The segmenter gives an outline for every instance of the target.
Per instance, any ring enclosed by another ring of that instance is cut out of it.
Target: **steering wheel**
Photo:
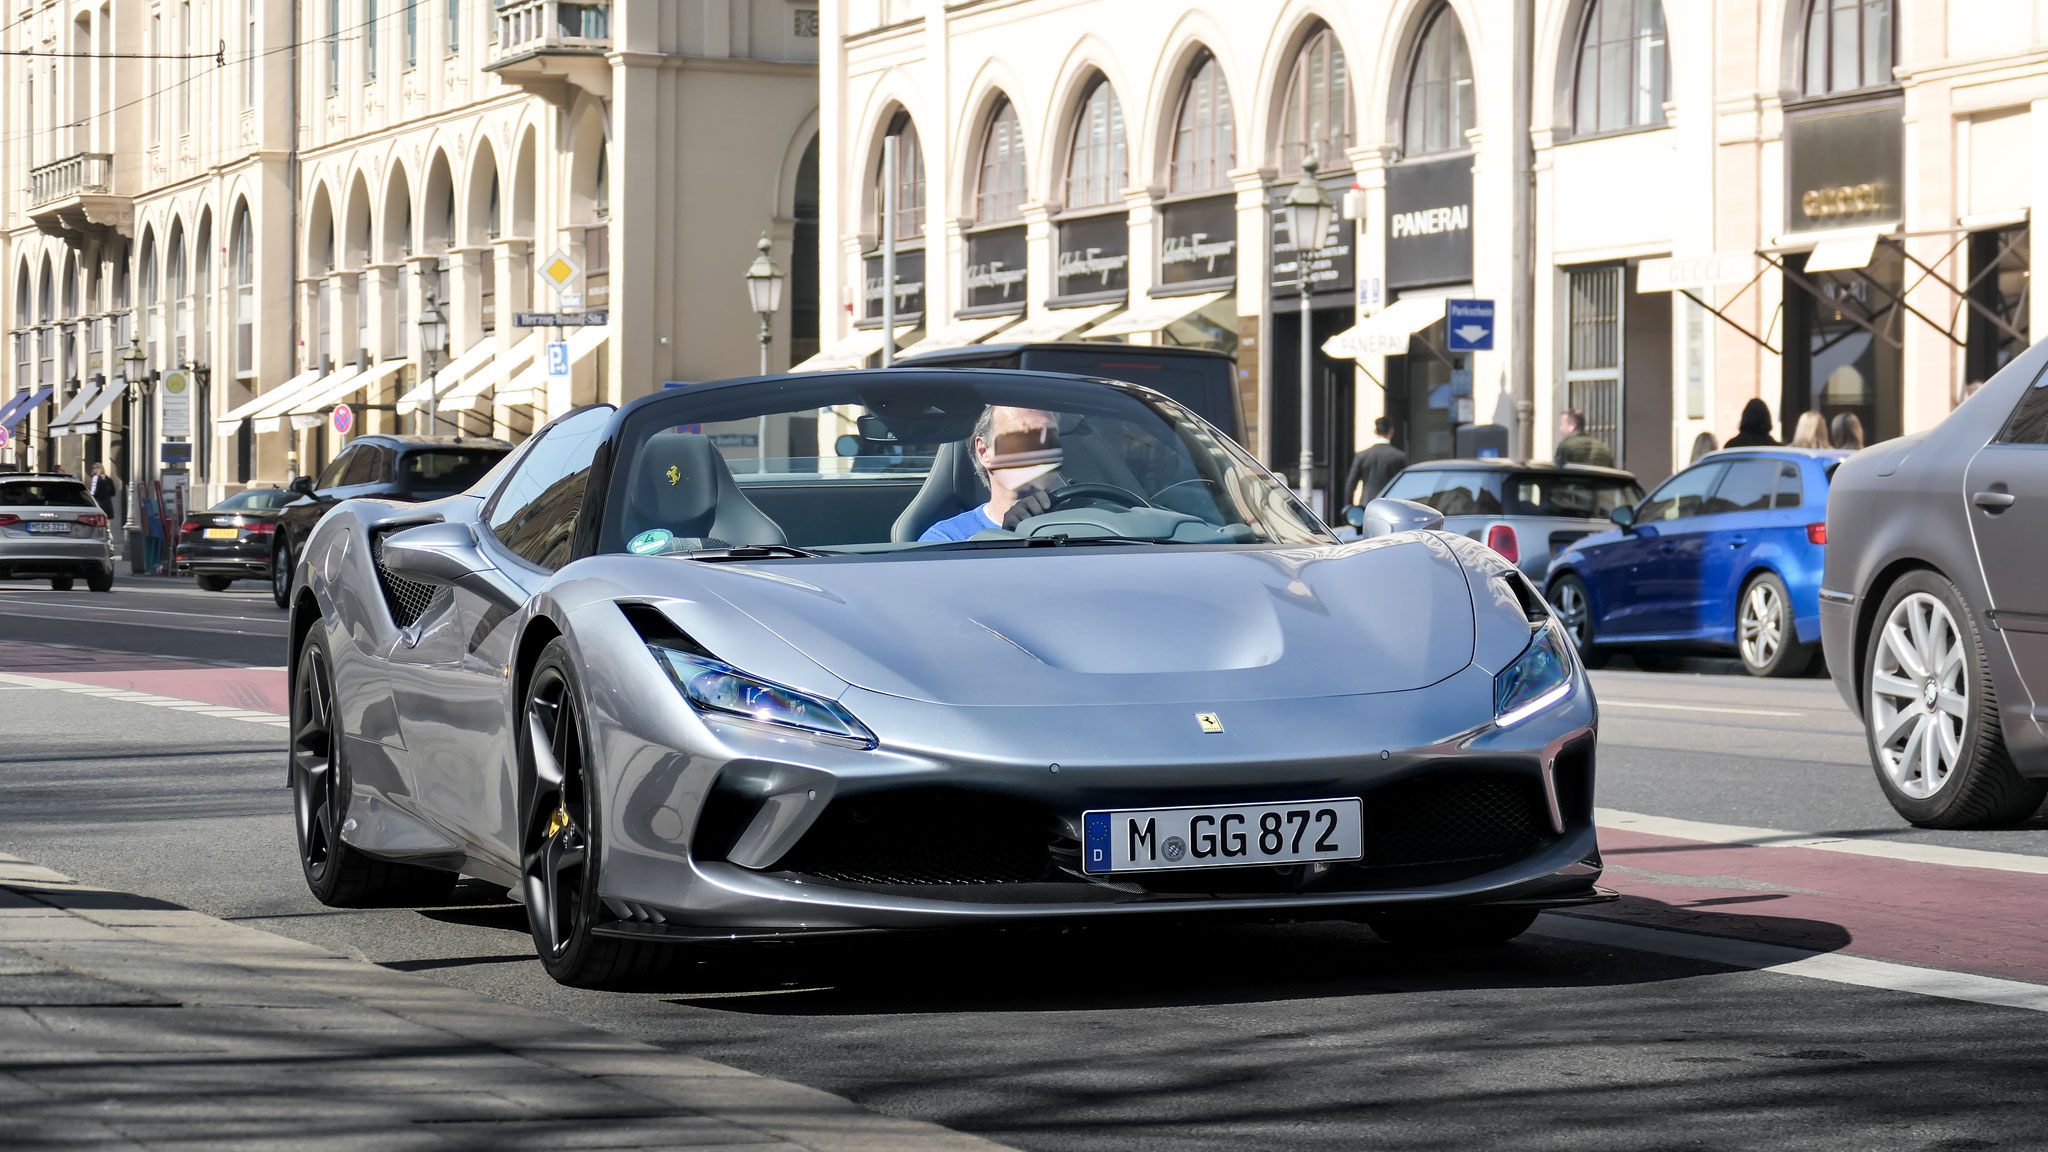
[[[1053,510],[1062,510],[1071,504],[1086,500],[1105,500],[1126,508],[1153,507],[1144,497],[1114,484],[1089,482],[1070,484],[1052,491],[1049,496]]]

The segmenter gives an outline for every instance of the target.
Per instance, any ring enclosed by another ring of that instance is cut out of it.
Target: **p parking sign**
[[[546,374],[551,379],[566,379],[570,374],[569,348],[566,342],[557,341],[546,344]]]

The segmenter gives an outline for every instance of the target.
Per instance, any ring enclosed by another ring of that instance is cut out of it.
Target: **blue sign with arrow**
[[[1490,299],[1451,299],[1446,301],[1445,325],[1448,337],[1447,350],[1454,353],[1461,352],[1489,351],[1493,349],[1495,301]]]

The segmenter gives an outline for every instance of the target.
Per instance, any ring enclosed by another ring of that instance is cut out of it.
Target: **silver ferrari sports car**
[[[599,984],[646,972],[677,942],[1138,918],[1361,919],[1391,941],[1442,945],[1500,942],[1525,930],[1540,909],[1604,899],[1592,813],[1597,708],[1584,671],[1536,588],[1492,550],[1434,528],[1435,514],[1414,504],[1375,502],[1362,540],[1343,544],[1245,451],[1166,397],[1132,384],[1011,370],[894,369],[723,381],[570,412],[534,435],[466,493],[426,504],[350,499],[318,524],[292,575],[290,770],[304,877],[328,904],[432,902],[465,873],[514,892],[548,971],[564,983]]]

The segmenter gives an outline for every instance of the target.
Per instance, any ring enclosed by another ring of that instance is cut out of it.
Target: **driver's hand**
[[[1050,492],[1034,484],[1019,490],[1016,501],[1005,514],[1002,525],[1005,530],[1012,530],[1025,519],[1051,511],[1052,505]]]

